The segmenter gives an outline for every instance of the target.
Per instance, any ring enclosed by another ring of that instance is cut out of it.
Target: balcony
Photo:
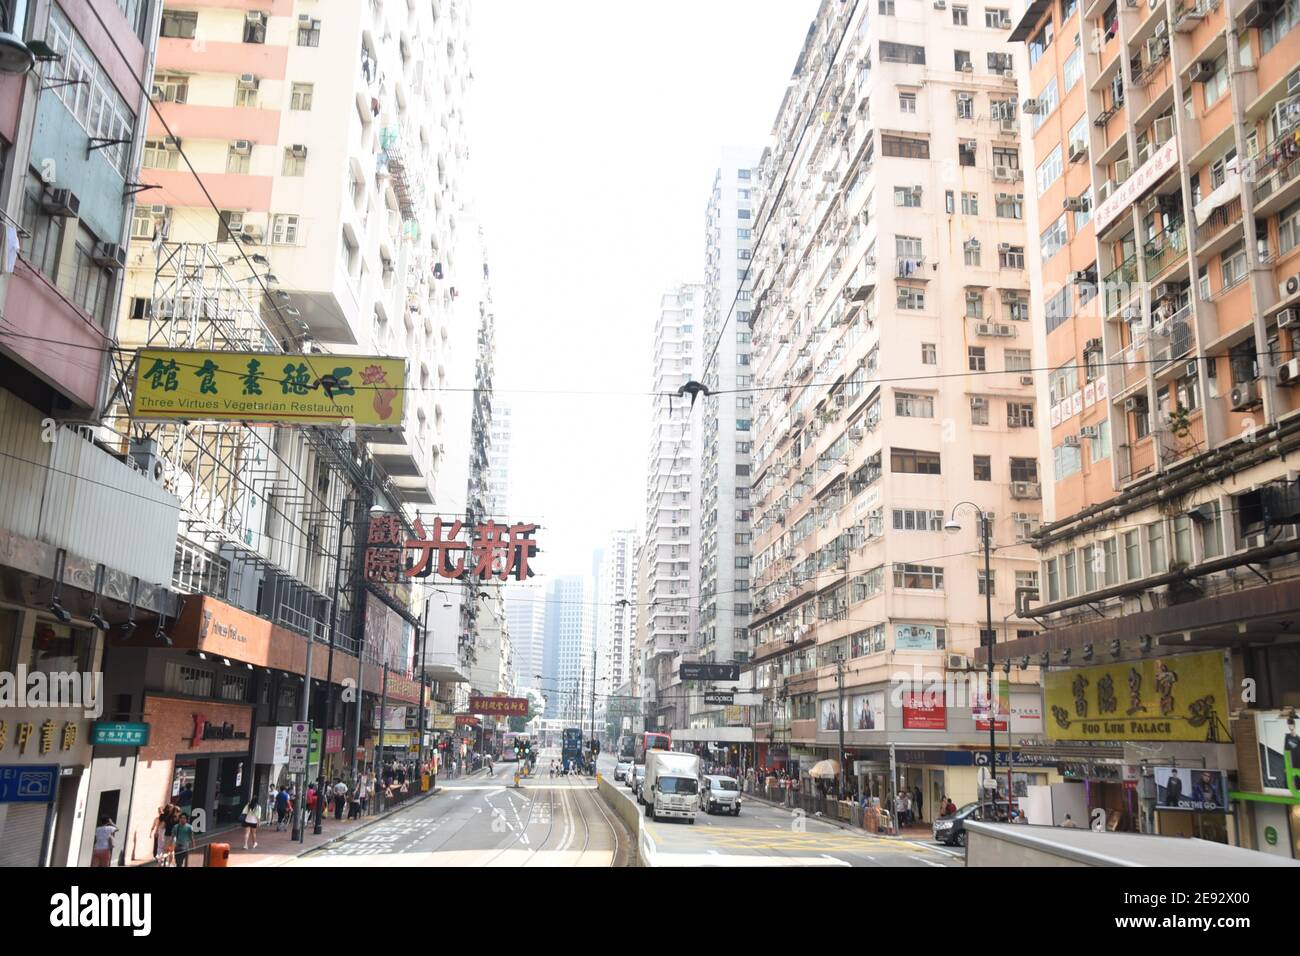
[[[1242,221],[1243,215],[1242,199],[1238,197],[1212,211],[1204,223],[1196,228],[1197,252],[1204,252],[1218,236],[1231,240],[1225,234],[1229,229]],[[1236,231],[1232,233],[1235,238]]]
[[[923,270],[926,260],[924,256],[913,258],[897,257],[895,276],[899,278],[922,280],[926,279]]]
[[[1116,395],[1120,395],[1132,388],[1145,382],[1148,352],[1145,339],[1137,339],[1127,347],[1109,358],[1109,363],[1118,381],[1117,387],[1112,390]]]
[[[1255,185],[1256,215],[1262,215],[1289,202],[1298,192],[1293,186],[1300,177],[1300,146],[1296,142],[1296,130],[1292,128],[1284,132],[1276,139],[1266,146],[1247,168],[1247,176],[1253,178]]]
[[[1194,343],[1194,333],[1190,320],[1190,305],[1180,309],[1168,319],[1154,324],[1152,332],[1152,354],[1157,364],[1157,375],[1170,364],[1184,357],[1192,350]]]
[[[1137,259],[1135,254],[1102,278],[1105,300],[1105,307],[1108,315],[1114,315],[1138,290],[1138,278]]]
[[[1186,230],[1180,222],[1174,229],[1163,232],[1144,247],[1144,261],[1148,283],[1154,281],[1166,269],[1187,255]]]

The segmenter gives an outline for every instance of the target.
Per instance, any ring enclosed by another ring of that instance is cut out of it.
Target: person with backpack
[[[285,830],[285,828],[291,802],[289,794],[286,786],[282,785],[276,794],[274,803],[276,815],[276,828],[277,832]]]

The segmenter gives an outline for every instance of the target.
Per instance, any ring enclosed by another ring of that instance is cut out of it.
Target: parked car
[[[630,775],[630,787],[635,795],[640,799],[642,787],[645,779],[646,769],[644,764],[635,764]]]
[[[947,845],[965,846],[967,841],[967,833],[963,824],[969,820],[1007,823],[1008,817],[1008,803],[1004,800],[995,804],[974,802],[966,804],[951,815],[939,818],[933,824],[934,841]]]
[[[712,814],[722,810],[734,816],[738,816],[741,808],[742,798],[739,784],[735,778],[719,775],[706,775],[701,779],[700,806],[706,813]]]
[[[626,779],[634,764],[632,760],[628,759],[619,759],[615,766],[614,775],[615,781],[621,781]]]

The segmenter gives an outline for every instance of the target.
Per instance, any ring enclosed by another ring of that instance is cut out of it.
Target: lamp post
[[[960,507],[970,507],[979,514],[984,559],[986,612],[988,642],[987,647],[987,670],[988,688],[986,705],[989,728],[989,778],[992,782],[993,795],[992,799],[996,804],[996,749],[995,722],[993,718],[994,671],[993,653],[995,636],[993,624],[991,599],[993,586],[991,576],[990,547],[991,529],[987,513],[973,502],[963,501],[954,506],[949,520],[945,525],[945,530],[955,534],[963,528],[954,518]]]

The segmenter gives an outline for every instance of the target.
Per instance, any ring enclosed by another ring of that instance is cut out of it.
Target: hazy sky
[[[650,401],[648,392],[653,329],[661,293],[678,281],[703,279],[705,211],[721,147],[764,145],[818,3],[814,0],[662,0],[656,3],[562,0],[485,0],[474,4],[470,58],[475,81],[469,105],[471,190],[486,235],[497,335],[495,388],[514,410],[510,503],[513,518],[540,522],[539,574],[589,573],[592,549],[602,546],[610,530],[643,526]],[[526,394],[527,390],[595,391],[600,395]]]

